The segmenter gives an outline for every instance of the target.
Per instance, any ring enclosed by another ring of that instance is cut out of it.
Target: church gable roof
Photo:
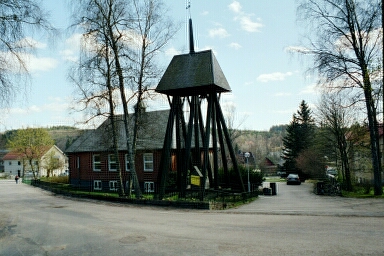
[[[137,145],[137,150],[154,149],[161,149],[163,146],[164,137],[166,130],[167,122],[169,114],[169,110],[161,110],[163,111],[143,112],[139,121],[139,125]],[[66,151],[67,153],[82,152],[97,152],[112,151],[113,149],[111,118],[107,118],[97,129],[91,130],[86,130]],[[123,115],[116,115],[115,119],[117,127],[118,141],[118,150],[127,150],[125,128],[123,119]],[[129,114],[129,130],[132,136],[134,120],[134,114]],[[129,142],[132,146],[132,141]]]

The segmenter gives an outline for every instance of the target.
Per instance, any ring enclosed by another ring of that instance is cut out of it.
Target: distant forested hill
[[[234,147],[236,151],[244,151],[242,152],[251,151],[256,157],[256,161],[260,161],[266,157],[268,157],[277,164],[279,162],[283,143],[282,140],[286,133],[286,125],[272,126],[269,131],[239,130],[231,131],[236,134],[234,141]],[[55,126],[53,127],[46,128],[58,147],[65,152],[65,150],[85,131],[71,126]],[[10,130],[0,135],[0,149],[6,149],[6,140],[17,130]]]
[[[282,141],[284,136],[286,135],[286,129],[287,125],[280,125],[271,127],[269,131],[240,130],[235,132],[238,134],[234,141],[234,147],[236,151],[251,152],[256,156],[256,162],[261,162],[266,156],[276,164],[280,163],[280,156],[282,151],[283,143]]]
[[[61,150],[65,152],[66,148],[70,146],[73,141],[77,139],[81,134],[84,130],[81,130],[74,127],[68,126],[55,126],[53,127],[46,128],[46,129],[49,133],[54,141],[55,141],[55,145],[59,147]],[[6,145],[8,138],[12,136],[17,130],[10,130],[0,134],[0,149],[6,149]]]
[[[66,149],[81,135],[84,130],[81,130],[74,127],[66,126],[56,126],[54,127],[47,128],[47,129],[52,138],[55,142],[55,145],[59,147],[64,153]]]

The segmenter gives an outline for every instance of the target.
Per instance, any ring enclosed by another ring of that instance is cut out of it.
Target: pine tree
[[[299,110],[293,116],[291,123],[287,127],[287,133],[283,140],[283,153],[282,157],[285,161],[284,165],[284,169],[288,172],[297,172],[296,159],[300,153],[307,149],[311,146],[314,136],[314,121],[311,115],[311,111],[305,101],[303,100],[300,105]]]

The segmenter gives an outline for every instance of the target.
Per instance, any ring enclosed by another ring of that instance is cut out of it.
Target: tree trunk
[[[381,172],[382,168],[381,167],[380,151],[379,138],[378,129],[378,125],[376,117],[376,112],[374,107],[370,84],[364,78],[364,92],[368,118],[369,126],[370,139],[371,143],[370,142],[371,147],[372,161],[374,177],[374,195],[383,195]]]
[[[125,190],[122,175],[122,170],[119,157],[118,141],[118,137],[116,123],[114,110],[113,95],[113,91],[111,83],[111,78],[110,74],[111,74],[109,59],[108,51],[105,52],[107,52],[106,56],[107,68],[107,82],[106,82],[108,90],[108,100],[110,112],[110,118],[112,133],[113,147],[114,155],[116,160],[117,168],[119,179],[119,195],[121,196],[125,196]],[[106,41],[107,43],[107,39],[106,37]]]
[[[352,187],[351,176],[349,162],[348,155],[346,150],[347,146],[347,144],[345,140],[345,136],[343,136],[339,139],[341,139],[340,148],[340,152],[342,164],[345,176],[346,190],[348,191],[352,191],[353,188]]]
[[[124,123],[126,138],[128,160],[130,164],[130,169],[131,177],[134,187],[136,198],[141,198],[142,195],[138,180],[135,167],[135,156],[132,150],[130,140],[131,138],[129,132],[129,113],[125,93],[124,78],[121,65],[120,63],[118,47],[115,40],[111,40],[111,46],[114,53],[114,59],[118,78],[121,97],[123,107],[124,117]],[[110,38],[115,38],[114,33],[112,27],[108,28]],[[128,195],[130,196],[131,191],[131,187],[129,187]]]

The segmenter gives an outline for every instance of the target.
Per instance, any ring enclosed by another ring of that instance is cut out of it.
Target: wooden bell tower
[[[198,169],[202,175],[199,190],[200,201],[204,199],[206,192],[206,182],[208,177],[210,189],[230,188],[240,190],[239,192],[246,192],[238,167],[236,158],[219,101],[220,94],[232,91],[214,55],[211,50],[195,52],[191,19],[189,19],[189,37],[190,53],[174,56],[155,90],[158,92],[167,95],[170,106],[170,109],[159,172],[159,187],[158,198],[163,200],[169,172],[176,167],[177,179],[177,188],[179,192],[179,197],[185,198],[189,187],[189,178],[192,171]],[[230,158],[236,178],[231,181],[228,165],[228,153]],[[223,173],[219,175],[219,163],[221,163]],[[202,112],[202,103],[206,108],[206,113]],[[188,117],[183,113],[189,112]]]

